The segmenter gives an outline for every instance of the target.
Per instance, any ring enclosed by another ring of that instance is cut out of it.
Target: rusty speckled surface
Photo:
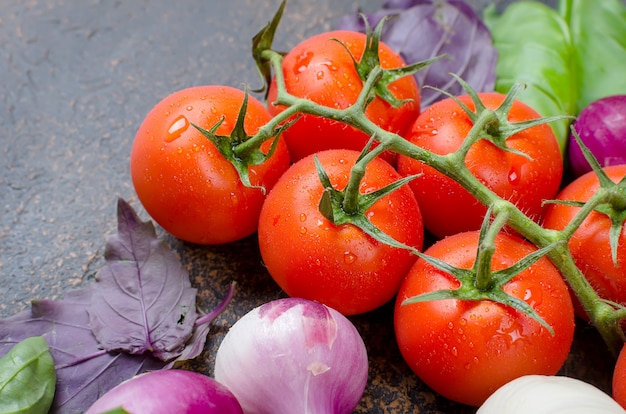
[[[4,0],[0,16],[0,318],[25,309],[33,298],[61,298],[64,291],[88,283],[102,264],[105,235],[116,230],[116,197],[124,197],[147,219],[133,191],[128,172],[128,155],[135,132],[144,116],[157,101],[173,91],[194,85],[212,83],[239,86],[243,83],[258,85],[258,76],[249,55],[250,38],[271,18],[280,1],[238,0],[127,1],[115,0]],[[261,264],[254,236],[226,246],[194,246],[164,235],[188,268],[194,285],[199,288],[199,308],[207,312],[221,300],[231,280],[239,282],[233,303],[215,322],[204,354],[188,366],[212,376],[215,350],[230,326],[242,315],[263,302],[283,296]],[[436,395],[417,379],[403,362],[394,342],[390,305],[352,319],[366,342],[370,358],[370,381],[357,413],[472,413],[472,408],[458,406]],[[330,28],[332,20],[360,5],[368,11],[379,6],[383,1],[313,0],[289,0],[275,45],[283,51],[307,36]],[[592,328],[579,325],[574,349],[562,373],[587,380],[608,391],[611,365],[604,346]],[[469,1],[481,9],[488,1]]]

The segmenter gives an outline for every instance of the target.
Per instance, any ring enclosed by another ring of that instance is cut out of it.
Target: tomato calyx
[[[530,128],[565,118],[573,118],[569,116],[561,116],[543,117],[524,121],[512,122],[508,120],[509,114],[518,94],[526,87],[523,83],[517,83],[513,85],[498,108],[493,110],[486,107],[474,89],[456,74],[450,74],[456,79],[473,102],[475,109],[471,109],[461,101],[458,97],[437,88],[432,88],[439,91],[454,100],[467,115],[473,124],[482,123],[476,134],[470,134],[459,151],[462,155],[467,153],[472,145],[479,139],[486,139],[502,150],[517,154],[531,160],[530,156],[507,145],[506,141],[510,137]]]
[[[444,55],[440,55],[433,58],[418,62],[402,67],[386,69],[382,69],[379,73],[374,71],[375,68],[381,68],[379,52],[380,39],[384,25],[391,16],[384,16],[378,23],[372,31],[368,21],[365,15],[361,14],[366,30],[366,40],[364,49],[360,61],[357,61],[346,45],[337,39],[331,39],[342,45],[349,55],[360,78],[365,83],[370,76],[379,76],[371,90],[370,100],[377,96],[396,108],[410,101],[409,99],[397,99],[389,89],[390,84],[406,76],[413,75],[431,64],[444,57]]]
[[[508,213],[498,213],[491,224],[492,209],[489,209],[486,215],[480,230],[476,259],[471,269],[466,269],[453,266],[440,259],[427,255],[421,252],[415,252],[418,256],[436,268],[449,274],[459,281],[460,286],[455,289],[444,289],[430,292],[407,298],[402,303],[403,307],[414,303],[437,300],[454,299],[464,301],[491,301],[510,307],[532,318],[543,326],[554,336],[554,329],[526,302],[505,292],[503,287],[520,273],[529,267],[544,256],[555,247],[555,244],[548,245],[529,254],[511,266],[497,271],[492,271],[491,264],[495,249],[495,238],[505,224],[508,219]]]
[[[283,0],[277,11],[270,22],[258,32],[252,39],[252,56],[256,63],[258,72],[264,84],[258,89],[252,91],[257,92],[262,92],[267,91],[267,88],[271,81],[272,75],[272,66],[269,59],[266,59],[263,55],[265,51],[271,51],[274,36],[280,22],[286,4],[286,0]],[[284,56],[284,53],[278,53]]]
[[[314,156],[317,173],[324,188],[319,204],[319,212],[333,224],[338,226],[348,224],[354,225],[376,240],[394,247],[408,250],[418,253],[418,249],[400,242],[379,229],[366,217],[367,210],[379,200],[411,181],[420,175],[407,176],[370,193],[360,193],[359,185],[365,173],[365,168],[368,162],[384,150],[384,146],[380,145],[369,151],[374,139],[371,139],[358,158],[350,173],[350,179],[344,190],[338,190],[334,188],[318,157]]]
[[[582,208],[563,231],[567,238],[571,237],[577,228],[581,225],[583,221],[593,210],[609,217],[611,221],[611,225],[609,233],[609,238],[612,260],[615,266],[618,267],[618,258],[617,253],[620,236],[626,220],[626,177],[622,178],[618,183],[613,182],[606,173],[593,154],[583,143],[573,125],[571,131],[585,158],[596,175],[598,179],[600,187],[592,197],[586,202],[563,200],[549,200],[545,203],[551,203],[562,204]]]
[[[401,67],[388,69],[384,69],[380,72],[373,70],[380,66],[379,45],[384,25],[390,16],[383,17],[372,31],[367,18],[362,15],[366,28],[366,42],[360,61],[357,61],[347,47],[337,39],[332,39],[342,45],[350,56],[354,64],[355,69],[364,83],[371,76],[379,77],[371,91],[370,100],[377,96],[396,108],[408,102],[409,100],[396,98],[387,86],[403,77],[413,75],[438,60],[444,57],[443,55]],[[254,92],[265,92],[272,79],[272,69],[271,60],[265,52],[270,52],[285,56],[285,53],[273,51],[272,46],[274,36],[280,22],[287,0],[283,0],[272,20],[255,35],[252,40],[252,54],[257,66],[258,71],[264,84]]]
[[[214,144],[222,156],[232,164],[236,170],[242,183],[247,187],[260,189],[264,194],[267,190],[262,186],[253,185],[250,180],[249,169],[250,166],[261,164],[273,155],[277,147],[280,134],[296,120],[283,124],[272,131],[269,136],[261,140],[251,140],[252,136],[248,135],[244,128],[244,122],[248,104],[248,93],[246,89],[242,103],[234,128],[229,136],[217,135],[216,132],[226,118],[223,115],[220,120],[208,130],[192,123],[192,125],[210,141]],[[268,152],[264,153],[260,148],[261,143],[272,137],[275,137]],[[252,143],[252,145],[244,145],[247,143]]]

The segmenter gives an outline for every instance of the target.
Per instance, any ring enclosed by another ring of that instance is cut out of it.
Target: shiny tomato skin
[[[337,40],[341,41],[350,51],[356,60],[360,62],[365,45],[366,36],[362,33],[340,30],[323,33],[310,37],[294,47],[284,58],[282,66],[287,91],[294,96],[306,98],[318,104],[338,109],[344,109],[355,103],[363,87],[363,83],[348,52]],[[364,133],[344,123],[312,115],[306,114],[283,134],[293,161],[299,160],[305,156],[325,149],[340,148],[362,150],[370,137]],[[389,89],[396,98],[412,100],[395,108],[377,96],[369,105],[365,114],[370,120],[386,130],[403,135],[420,112],[420,96],[419,89],[414,77],[410,75],[397,80],[389,85]],[[386,69],[407,66],[402,57],[382,42],[379,45],[380,66]],[[270,112],[274,115],[283,111],[286,107],[274,105],[277,91],[275,78],[270,85],[267,99]],[[390,152],[384,154],[387,161],[393,162],[396,156]]]
[[[397,296],[394,317],[395,332],[400,351],[411,369],[433,390],[454,401],[473,406],[481,405],[490,394],[507,382],[524,374],[556,374],[566,360],[572,343],[574,331],[574,312],[567,288],[558,271],[546,257],[515,277],[503,287],[506,293],[526,301],[554,329],[554,336],[535,320],[507,306],[488,301],[467,301],[447,299],[403,305],[402,301],[413,296],[442,289],[457,289],[459,282],[450,275],[435,268],[422,259],[418,259],[403,282]],[[479,231],[472,231],[449,236],[432,245],[424,253],[460,268],[470,269],[475,261]],[[502,233],[496,239],[496,249],[491,268],[496,270],[508,267],[536,249],[535,247],[515,236]]]
[[[575,231],[568,244],[571,253],[577,265],[600,296],[606,299],[626,305],[626,229],[622,228],[618,243],[617,257],[618,261],[618,267],[613,264],[609,236],[611,225],[611,220],[607,215],[594,211],[587,217],[579,228]],[[599,182],[594,172],[589,172],[579,177],[564,187],[555,198],[559,200],[564,200],[585,202],[599,189]],[[551,203],[547,205],[542,226],[549,229],[562,230],[571,221],[580,208],[561,204]],[[626,164],[622,164],[603,168],[613,182],[619,182],[626,174]],[[589,319],[579,303],[575,298],[576,314],[583,319]]]
[[[334,225],[320,213],[318,206],[323,190],[311,155],[293,164],[279,180],[269,194],[261,212],[258,233],[260,250],[263,262],[271,276],[288,295],[315,300],[333,308],[345,315],[359,314],[375,309],[392,299],[416,256],[405,249],[395,248],[377,241],[352,224]],[[407,186],[403,186],[375,203],[366,213],[370,221],[381,230],[402,243],[421,249],[423,242],[423,228],[419,208],[411,191]],[[355,150],[325,150],[317,154],[334,187],[340,190],[346,186],[350,169],[359,155]],[[397,172],[383,159],[374,159],[368,166],[360,187],[361,193],[374,191],[400,178]]]
[[[245,187],[232,164],[223,157],[212,143],[190,124],[192,123],[208,130],[224,116],[224,121],[217,131],[217,135],[229,135],[235,124],[245,93],[232,87],[213,85],[192,87],[175,92],[160,101],[147,115],[138,130],[131,150],[130,169],[133,184],[139,199],[150,216],[169,233],[185,241],[200,244],[219,244],[231,242],[250,235],[256,231],[260,211],[265,195],[260,189]],[[249,168],[251,184],[264,186],[269,190],[290,164],[288,151],[284,143],[279,142],[276,152],[266,162]],[[254,135],[271,117],[265,106],[254,97],[249,96],[247,113],[243,125],[248,135]],[[261,147],[263,151],[268,152],[271,142],[267,141]]]
[[[626,410],[626,346],[624,346],[620,352],[617,359],[614,369],[612,380],[612,395],[615,400]]]
[[[550,127],[546,123],[515,134],[506,140],[508,146],[528,155],[531,159],[500,149],[487,140],[480,140],[473,145],[464,162],[472,174],[499,196],[514,203],[531,218],[538,222],[542,213],[542,202],[553,197],[559,190],[563,172],[563,159],[557,141]],[[406,156],[399,156],[397,168],[402,175],[424,173],[410,183],[422,210],[425,227],[438,238],[457,233],[479,229],[487,209],[458,183],[425,164]],[[407,133],[406,138],[418,146],[440,155],[451,153],[459,148],[473,125],[470,118],[452,98],[437,102],[420,114]],[[539,114],[519,100],[513,104],[508,120],[513,122],[539,118]],[[487,108],[496,109],[506,97],[498,93],[479,93],[480,97]],[[474,106],[469,96],[459,96],[460,100],[473,110]]]

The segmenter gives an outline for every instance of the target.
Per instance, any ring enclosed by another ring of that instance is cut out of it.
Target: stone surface
[[[144,219],[148,218],[136,198],[129,178],[128,157],[133,137],[144,116],[157,101],[173,91],[197,84],[216,83],[239,87],[243,82],[257,87],[259,80],[249,53],[250,38],[271,18],[280,1],[238,0],[126,1],[5,0],[0,14],[0,314],[4,318],[28,307],[33,298],[61,298],[66,290],[89,283],[102,263],[105,236],[116,229],[116,197],[126,198]],[[194,246],[163,235],[179,254],[199,292],[199,308],[207,312],[221,300],[231,280],[239,284],[234,301],[215,323],[204,354],[188,366],[211,375],[215,351],[229,327],[242,315],[263,302],[283,296],[261,264],[254,236],[228,246]],[[474,412],[470,408],[458,406],[434,394],[409,371],[394,343],[390,305],[369,314],[352,318],[368,345],[371,367],[369,386],[357,413],[446,412]],[[289,0],[275,46],[283,51],[307,36],[330,28],[333,19],[361,5],[367,10],[379,7],[382,1]],[[610,363],[594,329],[579,327],[575,349],[562,372],[585,379],[607,390],[610,384]],[[479,9],[489,2],[478,0],[470,2]]]

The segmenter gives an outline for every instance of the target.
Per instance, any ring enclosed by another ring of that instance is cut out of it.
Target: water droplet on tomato
[[[514,345],[517,341],[523,340],[524,336],[523,332],[523,328],[518,322],[514,321],[509,321],[511,322],[501,324],[501,325],[496,332],[503,337],[507,345],[510,346]]]
[[[307,232],[307,231],[306,227],[303,226],[299,228],[301,229],[299,230],[301,234],[306,234]]]
[[[299,217],[300,221],[302,222],[306,221],[307,217],[305,213],[301,213]]]
[[[303,53],[297,57],[297,59],[294,65],[294,72],[296,75],[305,71],[310,63],[312,59],[314,54],[313,53],[309,51],[310,52]]]
[[[166,142],[171,142],[180,137],[184,131],[186,131],[189,126],[189,122],[185,116],[181,115],[174,120],[167,132],[165,139]]]
[[[337,67],[336,66],[331,63],[333,62],[328,61],[324,61],[322,62],[318,62],[319,65],[323,65],[326,67],[331,71],[337,71]]]
[[[519,184],[520,180],[520,174],[517,168],[513,167],[509,172],[508,176],[508,180],[510,184],[515,185]]]
[[[316,77],[318,80],[322,80],[324,77],[324,71],[318,71],[316,75]]]
[[[279,223],[281,216],[279,215],[275,215],[272,220],[272,224],[275,226]]]
[[[431,132],[431,133],[433,136],[438,134],[438,130],[437,129],[433,129]]]
[[[353,253],[349,252],[344,252],[344,262],[347,264],[351,264],[355,262],[357,257]]]
[[[541,289],[533,289],[529,288],[525,290],[523,300],[527,302],[533,308],[542,303],[542,293]]]
[[[189,104],[186,108],[187,111],[191,111],[193,110],[193,106],[190,105]]]

